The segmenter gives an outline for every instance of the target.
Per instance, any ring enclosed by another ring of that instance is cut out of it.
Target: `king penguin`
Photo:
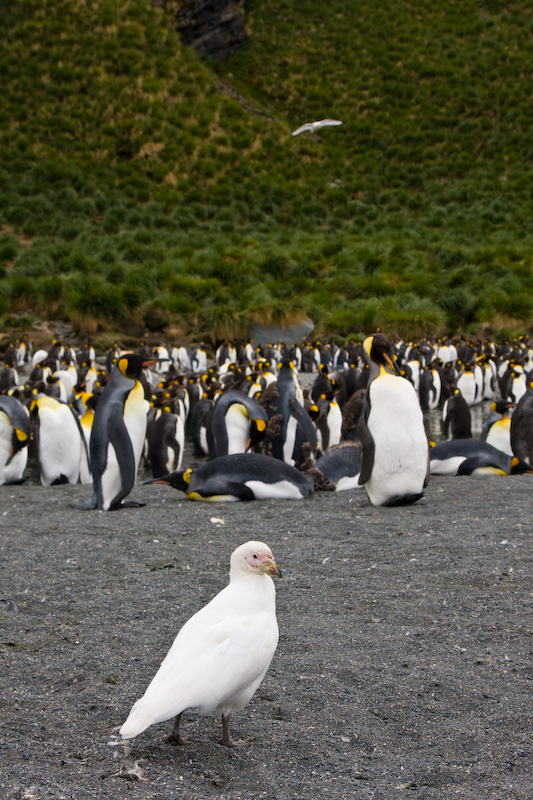
[[[259,443],[265,437],[268,421],[267,413],[257,402],[239,390],[229,389],[220,395],[212,407],[207,418],[207,439],[209,458],[213,459],[223,455],[245,452],[251,447]]]
[[[296,468],[277,459],[258,453],[235,453],[216,458],[193,470],[177,471],[158,479],[145,482],[148,483],[162,483],[184,492],[190,500],[209,502],[224,502],[247,501],[270,499],[303,499],[309,497],[314,491],[314,485]]]
[[[18,483],[22,482],[24,470],[28,459],[28,447],[30,439],[30,421],[27,409],[16,397],[5,395],[0,395],[0,485]]]
[[[44,487],[67,482],[73,484],[79,483],[82,458],[86,456],[86,446],[77,414],[71,406],[57,399],[38,392],[31,405],[31,410],[35,423],[35,435],[41,483]]]
[[[511,427],[511,414],[516,404],[503,400],[496,400],[491,403],[489,415],[485,421],[482,428],[480,439],[487,442],[493,446],[509,455],[514,455],[511,445],[510,433]]]
[[[185,442],[185,426],[183,416],[176,412],[176,405],[169,403],[151,412],[147,427],[147,460],[150,466],[154,479],[180,469],[183,457]]]
[[[295,374],[292,363],[287,359],[282,359],[279,365],[278,376],[276,386],[272,384],[270,398],[266,392],[262,402],[265,407],[269,420],[269,424],[264,442],[265,453],[299,468],[308,458],[306,451],[310,447],[311,459],[315,459],[318,445],[316,430],[307,410],[298,399]]]
[[[429,472],[429,446],[424,427],[423,416],[417,393],[411,383],[400,375],[394,360],[391,343],[383,333],[377,333],[366,338],[363,344],[365,359],[369,366],[369,378],[364,410],[358,425],[358,434],[362,449],[361,468],[359,484],[364,485],[371,503],[375,506],[389,506],[412,503],[420,499],[427,484]]]
[[[510,434],[511,447],[513,452],[516,457],[525,461],[533,467],[533,381],[529,381],[527,390],[518,403],[514,411],[511,419]]]
[[[468,475],[510,475],[528,473],[532,473],[528,463],[516,457],[507,454],[484,441],[473,439],[454,439],[439,443],[430,449],[430,474],[463,476]]]
[[[462,395],[459,389],[455,388],[452,395],[445,400],[442,413],[444,438],[448,440],[455,439],[464,439],[472,437],[472,420],[470,407]]]
[[[93,478],[94,495],[81,507],[87,509],[114,510],[124,506],[123,500],[133,489],[146,435],[148,405],[145,400],[144,389],[139,379],[142,370],[157,361],[138,354],[125,354],[118,359],[112,369],[111,375],[98,400],[91,432],[90,447],[90,459]]]
[[[321,472],[328,481],[334,484],[334,491],[341,491],[355,489],[363,489],[359,482],[359,478],[361,466],[361,447],[359,441],[349,441],[332,448],[316,461],[315,468]]]

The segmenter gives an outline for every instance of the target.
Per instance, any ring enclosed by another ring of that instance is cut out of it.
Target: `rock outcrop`
[[[245,0],[186,0],[178,12],[177,29],[184,44],[193,47],[199,55],[217,61],[224,61],[240,49],[245,42],[247,37],[244,24],[244,12]]]

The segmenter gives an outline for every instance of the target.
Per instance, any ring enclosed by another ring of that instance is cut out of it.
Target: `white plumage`
[[[232,712],[242,710],[256,691],[268,668],[277,647],[278,633],[275,605],[275,590],[271,575],[281,577],[269,547],[261,542],[251,541],[239,546],[231,555],[229,584],[206,605],[185,623],[145,693],[134,705],[119,734],[125,739],[132,739],[151,725],[175,717],[175,724],[168,740],[178,745],[186,743],[179,733],[180,716],[185,709],[194,708],[206,716],[216,710],[222,713],[223,733],[220,743],[230,747],[235,745],[229,731],[229,717]]]
[[[314,133],[321,128],[327,126],[337,126],[342,124],[342,121],[331,119],[325,119],[309,123],[305,123],[294,131],[290,134],[294,136],[306,131],[310,131]]]

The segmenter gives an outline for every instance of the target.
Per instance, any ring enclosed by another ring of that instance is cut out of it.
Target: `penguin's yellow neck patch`
[[[504,470],[490,466],[482,467],[474,471],[479,474],[495,475],[504,476],[508,475]]]
[[[221,495],[203,496],[197,492],[192,492],[187,494],[187,498],[191,500],[205,502],[233,502],[239,499],[232,495]]]

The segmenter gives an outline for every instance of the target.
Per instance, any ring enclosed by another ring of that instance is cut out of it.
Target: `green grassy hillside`
[[[177,3],[157,11],[145,0],[40,3],[35,0],[16,0],[2,13],[7,32],[0,63],[2,78],[0,173],[0,317],[4,326],[29,324],[39,317],[67,319],[82,333],[135,334],[147,329],[169,337],[233,337],[245,335],[252,322],[288,323],[310,315],[319,334],[352,335],[378,327],[410,337],[439,332],[468,332],[485,325],[504,335],[533,328],[533,243],[531,78],[533,19],[523,4],[493,0],[415,0],[403,4],[345,0],[253,0],[247,4],[248,43],[238,55],[223,63],[202,62],[173,31]],[[341,119],[343,126],[290,136],[301,123],[327,117]]]

